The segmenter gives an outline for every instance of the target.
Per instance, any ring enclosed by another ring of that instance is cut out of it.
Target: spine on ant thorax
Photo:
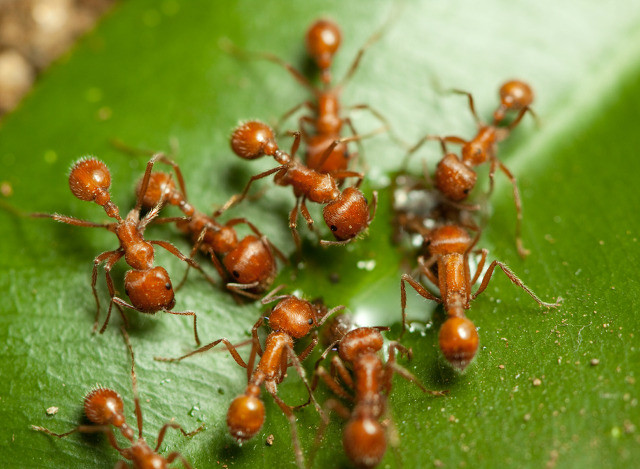
[[[253,382],[255,377],[256,381],[262,377],[266,380],[276,379],[281,369],[281,364],[286,358],[285,353],[287,346],[293,349],[293,339],[287,334],[283,332],[272,332],[267,337],[263,354],[251,380]],[[259,385],[261,383],[253,383]]]
[[[442,255],[438,261],[438,272],[439,288],[445,309],[449,314],[458,315],[458,311],[462,310],[468,305],[469,297],[469,282],[464,255],[457,253]]]

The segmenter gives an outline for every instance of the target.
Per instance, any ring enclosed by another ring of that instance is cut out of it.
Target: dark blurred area
[[[116,0],[0,0],[0,117],[15,108],[23,97],[33,85],[38,75],[56,59],[71,47],[78,37],[93,27],[100,17]]]

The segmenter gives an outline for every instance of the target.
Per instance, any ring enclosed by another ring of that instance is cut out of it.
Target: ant
[[[534,98],[532,88],[523,81],[511,80],[502,85],[499,92],[501,103],[494,113],[494,118],[491,124],[484,123],[478,116],[476,112],[473,97],[470,93],[459,90],[452,91],[468,96],[470,110],[479,129],[476,134],[470,141],[456,136],[437,136],[427,135],[421,138],[408,152],[404,162],[428,140],[436,140],[440,141],[444,157],[439,161],[434,175],[435,185],[440,192],[452,202],[457,203],[465,199],[476,185],[478,175],[473,168],[489,161],[489,188],[488,195],[492,194],[494,183],[494,173],[498,167],[512,183],[514,201],[516,209],[516,244],[519,255],[524,258],[531,252],[523,247],[521,236],[522,212],[521,199],[515,177],[497,157],[497,144],[507,138],[510,133],[520,122],[527,111],[536,117],[530,106]],[[462,144],[461,156],[447,152],[446,143]],[[519,112],[514,120],[506,127],[498,127],[504,120],[507,112]]]
[[[193,257],[199,249],[210,257],[218,273],[226,282],[226,288],[237,294],[253,299],[259,299],[260,293],[264,291],[272,284],[277,272],[274,253],[285,263],[286,258],[253,224],[244,218],[234,218],[223,224],[218,223],[216,219],[197,210],[188,202],[182,173],[178,165],[163,154],[158,154],[156,159],[172,166],[177,177],[180,190],[178,190],[170,174],[163,172],[154,172],[150,175],[146,192],[141,195],[141,181],[137,189],[137,195],[142,197],[142,207],[147,210],[159,204],[167,203],[177,206],[188,218],[166,219],[170,221],[176,221],[178,228],[184,233],[190,235],[195,244],[189,256]],[[245,223],[255,234],[246,236],[239,241],[234,226]]]
[[[109,322],[113,304],[117,307],[125,323],[128,323],[121,308],[124,307],[148,314],[159,312],[193,317],[195,341],[199,344],[196,313],[191,311],[179,312],[171,311],[175,304],[175,296],[170,278],[166,270],[160,266],[154,267],[154,245],[160,246],[190,266],[199,270],[209,281],[213,282],[196,262],[185,256],[169,242],[158,240],[146,241],[142,235],[151,221],[156,218],[164,202],[162,196],[154,207],[141,219],[140,215],[143,199],[140,194],[146,193],[153,166],[159,157],[150,158],[143,177],[135,206],[124,219],[120,215],[118,207],[112,202],[110,193],[111,175],[105,163],[93,157],[82,158],[73,165],[69,177],[69,185],[72,193],[80,200],[92,201],[104,208],[108,216],[117,220],[111,223],[97,223],[59,214],[33,213],[32,217],[46,217],[71,225],[84,227],[103,228],[116,234],[121,245],[115,250],[103,252],[94,259],[91,285],[97,308],[93,330],[97,330],[100,308],[100,303],[96,288],[98,266],[103,262],[108,290],[111,298],[107,315],[99,333],[104,333]],[[117,296],[110,273],[111,269],[123,257],[131,269],[125,273],[124,283],[126,292],[131,302],[130,304]]]
[[[60,434],[55,433],[43,427],[32,425],[32,429],[55,437],[62,438],[77,432],[84,433],[105,433],[111,446],[119,452],[121,456],[133,463],[133,469],[158,468],[168,468],[168,465],[179,459],[187,469],[191,469],[192,465],[178,452],[173,452],[165,457],[157,453],[164,439],[167,429],[171,428],[180,430],[185,437],[190,437],[201,431],[204,425],[191,432],[187,433],[181,426],[172,421],[164,424],[158,434],[156,446],[152,449],[142,436],[143,424],[142,414],[138,392],[133,349],[126,331],[122,328],[122,333],[131,357],[131,376],[135,407],[135,413],[138,429],[138,440],[134,439],[134,429],[125,422],[123,399],[117,392],[109,388],[99,386],[88,393],[84,399],[84,411],[86,416],[94,425],[81,425],[68,432]],[[119,430],[124,437],[131,442],[131,446],[124,448],[119,446],[111,426]],[[127,462],[120,460],[115,467],[119,469],[131,468]]]
[[[347,147],[348,143],[361,140],[387,130],[391,128],[382,114],[366,104],[349,106],[349,110],[367,110],[377,119],[383,123],[382,127],[366,135],[358,135],[350,118],[341,116],[340,96],[343,88],[355,73],[366,50],[380,39],[388,23],[370,37],[364,45],[357,53],[346,74],[337,84],[333,84],[331,71],[334,55],[341,45],[342,35],[338,25],[331,20],[321,19],[314,22],[307,31],[305,38],[307,52],[320,71],[321,87],[316,87],[299,71],[276,55],[266,52],[249,54],[272,62],[286,69],[298,83],[305,87],[314,98],[314,101],[306,101],[297,105],[285,113],[278,122],[282,122],[302,108],[307,107],[314,115],[304,115],[299,118],[299,125],[306,148],[306,166],[322,173],[330,173],[347,170],[350,159],[354,159],[355,154],[350,155]],[[352,134],[348,137],[341,137],[344,125],[348,126]],[[232,52],[246,55],[247,53],[227,44]],[[306,125],[314,130],[308,132]]]
[[[299,208],[310,229],[313,229],[313,221],[306,206],[306,200],[325,205],[323,211],[324,219],[337,241],[320,240],[320,245],[342,245],[350,242],[360,233],[368,227],[374,217],[377,204],[377,192],[373,191],[373,199],[371,210],[366,198],[359,188],[364,176],[360,173],[352,171],[336,171],[332,173],[322,173],[305,165],[295,157],[300,141],[300,133],[296,132],[290,155],[279,149],[272,129],[267,125],[258,121],[249,121],[238,126],[234,131],[231,138],[231,149],[241,158],[251,160],[267,155],[273,156],[280,165],[252,177],[245,187],[242,193],[233,196],[214,214],[217,216],[240,201],[244,199],[250,187],[255,181],[275,173],[274,182],[282,186],[292,186],[296,199],[296,203],[289,216],[289,225],[296,245],[300,248],[300,239],[296,227]],[[337,181],[350,177],[359,178],[355,186],[339,191]]]
[[[224,337],[178,358],[166,358],[156,357],[156,360],[169,362],[178,361],[211,349],[222,341],[238,365],[247,369],[248,384],[244,393],[231,402],[227,415],[227,426],[232,436],[241,444],[254,437],[263,425],[265,418],[265,408],[260,398],[261,386],[264,386],[290,422],[296,461],[300,467],[304,467],[304,459],[297,434],[296,419],[293,412],[295,408],[288,405],[277,395],[277,386],[285,378],[288,367],[293,365],[307,388],[309,395],[320,415],[324,418],[324,414],[313,396],[312,390],[307,381],[301,362],[308,357],[318,343],[317,334],[313,332],[311,342],[300,354],[296,354],[293,342],[310,334],[311,330],[320,326],[335,312],[342,310],[345,306],[338,306],[328,311],[323,304],[310,302],[292,295],[275,295],[285,285],[281,285],[269,293],[261,301],[263,305],[278,301],[272,309],[268,318],[261,318],[252,327],[252,346],[249,358],[247,363],[241,358],[235,346]],[[268,319],[272,331],[266,338],[264,351],[258,337],[258,328],[263,324],[264,319]],[[261,358],[254,370],[256,354]]]
[[[408,274],[403,274],[401,278],[401,298],[403,329],[403,335],[406,328],[406,294],[405,283],[409,284],[416,292],[426,299],[442,303],[448,316],[439,333],[439,345],[444,356],[451,365],[461,371],[465,369],[475,355],[478,347],[479,339],[473,322],[466,318],[464,311],[470,307],[470,303],[486,289],[496,266],[500,267],[513,284],[521,288],[541,306],[548,308],[555,308],[561,303],[561,297],[554,303],[542,302],[504,263],[494,260],[489,266],[476,292],[472,294],[470,289],[478,280],[483,270],[488,252],[485,248],[481,250],[481,258],[473,278],[470,274],[469,255],[479,239],[479,234],[472,240],[466,230],[456,225],[444,225],[424,234],[425,243],[428,248],[429,257],[425,260],[422,255],[418,259],[421,273],[437,286],[440,292],[440,297],[435,296]]]
[[[335,412],[347,421],[343,434],[343,446],[348,457],[356,466],[369,468],[378,465],[386,452],[389,428],[385,429],[388,424],[380,420],[388,417],[387,399],[391,391],[393,374],[396,373],[417,385],[422,391],[435,396],[445,395],[449,391],[431,391],[426,389],[413,374],[396,363],[396,351],[410,359],[413,352],[396,342],[389,343],[388,360],[384,364],[379,355],[384,343],[381,331],[387,331],[388,327],[361,327],[345,332],[353,324],[342,315],[335,318],[327,332],[333,342],[325,351],[317,363],[311,388],[315,390],[320,378],[339,397],[355,403],[352,411],[333,398],[325,402],[325,407]],[[339,354],[331,358],[331,373],[327,372],[320,364],[337,345]],[[323,427],[318,433],[317,444],[322,440]]]

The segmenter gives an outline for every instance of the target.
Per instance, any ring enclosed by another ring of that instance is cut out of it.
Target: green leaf
[[[400,445],[386,454],[383,467],[625,467],[640,459],[637,328],[639,247],[637,125],[640,102],[640,9],[635,1],[618,2],[616,9],[599,2],[429,2],[407,1],[380,41],[369,49],[343,95],[346,104],[367,103],[383,113],[401,138],[412,143],[426,133],[471,136],[475,127],[464,98],[445,92],[452,87],[472,91],[481,116],[490,116],[500,83],[517,76],[534,85],[539,128],[528,117],[500,149],[500,157],[518,178],[524,203],[524,242],[533,254],[523,262],[514,251],[515,212],[508,182],[500,175],[491,202],[493,213],[480,243],[508,265],[544,300],[562,296],[565,301],[557,311],[542,310],[498,271],[486,292],[473,302],[469,315],[478,328],[482,344],[475,361],[463,375],[452,371],[437,353],[437,333],[444,314],[433,305],[410,292],[409,317],[428,324],[405,336],[402,343],[414,350],[413,362],[401,362],[429,388],[452,390],[448,398],[426,397],[412,384],[396,378],[390,404]],[[171,137],[181,144],[178,156],[194,205],[207,212],[241,189],[250,176],[273,165],[271,161],[242,162],[229,151],[228,134],[239,119],[258,118],[271,122],[309,96],[286,72],[269,62],[244,60],[223,52],[218,43],[224,38],[248,50],[270,51],[306,71],[302,38],[309,22],[322,15],[337,19],[343,30],[343,46],[335,61],[336,76],[343,74],[358,50],[396,7],[387,2],[228,2],[144,0],[120,4],[78,48],[46,73],[18,111],[6,117],[0,129],[0,181],[12,185],[13,196],[0,199],[0,286],[1,414],[0,437],[5,465],[16,467],[113,467],[119,457],[103,437],[75,435],[61,440],[30,430],[30,424],[65,433],[82,422],[82,397],[97,382],[122,393],[131,424],[134,420],[128,356],[114,317],[104,335],[90,335],[95,305],[90,290],[92,258],[115,247],[113,234],[17,216],[11,207],[23,212],[57,212],[101,222],[106,218],[99,207],[75,199],[68,191],[66,169],[81,155],[96,154],[112,168],[112,196],[123,212],[134,204],[133,186],[144,170],[145,160],[124,155],[108,144],[113,137],[143,148],[168,150]],[[226,433],[225,414],[231,400],[243,390],[247,376],[226,353],[211,352],[177,364],[155,362],[152,356],[178,356],[194,347],[189,320],[168,315],[146,316],[129,311],[146,436],[153,443],[161,424],[173,417],[189,431],[205,422],[206,430],[188,440],[170,431],[162,447],[163,455],[178,449],[197,468],[295,466],[288,421],[266,394],[267,422],[257,437],[239,448]],[[330,307],[342,303],[362,322],[394,325],[391,339],[400,331],[399,277],[413,262],[406,249],[393,245],[388,180],[405,153],[385,134],[362,143],[370,178],[365,193],[377,188],[381,194],[380,209],[367,238],[352,246],[322,250],[303,225],[305,265],[298,271],[286,267],[278,279],[310,298],[322,296]],[[254,304],[237,305],[230,296],[193,273],[178,296],[176,310],[196,310],[201,338],[242,340],[264,309]],[[229,216],[247,216],[289,255],[294,251],[286,221],[293,200],[287,188],[270,188],[262,199],[237,206]],[[317,467],[349,466],[341,446],[341,422],[334,416],[316,459]],[[311,451],[320,419],[311,407],[299,413],[298,426],[305,454]],[[304,402],[305,390],[293,371],[279,389],[286,403]],[[190,245],[167,225],[149,228],[149,237],[171,240],[185,253]],[[439,157],[438,145],[429,145],[413,159],[416,174],[423,156],[432,168]],[[164,252],[157,259],[177,280],[185,266]],[[378,126],[363,113],[353,113],[354,124],[363,133]],[[104,305],[108,296],[101,273],[98,287]],[[122,279],[124,264],[114,268],[114,278]],[[53,405],[60,410],[51,417],[44,411]],[[273,447],[264,443],[273,434]]]

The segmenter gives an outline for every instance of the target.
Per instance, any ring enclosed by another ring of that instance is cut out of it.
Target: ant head
[[[89,201],[94,201],[103,207],[110,199],[109,189],[111,181],[111,176],[108,168],[105,163],[92,157],[79,159],[73,166],[69,175],[69,184],[71,192],[80,200]]]
[[[244,159],[256,159],[266,155],[273,155],[278,149],[273,130],[267,125],[259,121],[249,121],[240,124],[233,132],[231,138],[231,147],[235,154]]]
[[[476,172],[465,164],[454,153],[450,153],[441,158],[434,175],[436,187],[448,198],[453,201],[460,201],[466,198],[471,191],[475,186],[477,180],[477,176]]]
[[[272,282],[275,277],[276,271],[276,263],[268,244],[263,240],[252,235],[248,235],[239,242],[236,247],[224,257],[223,262],[225,268],[231,275],[233,282],[244,284],[258,283],[257,289],[262,290],[266,289]]]
[[[433,230],[429,235],[429,252],[433,255],[444,255],[456,253],[460,254],[464,254],[472,243],[472,241],[466,230],[457,225],[444,225]]]
[[[367,353],[375,353],[381,350],[383,346],[383,338],[380,332],[376,328],[362,327],[351,331],[346,334],[341,341],[339,347],[339,355],[344,361],[354,362],[358,356]]]
[[[250,384],[246,394],[236,397],[230,405],[227,415],[227,425],[230,433],[240,444],[250,439],[260,430],[265,418],[265,410],[264,405],[259,398],[260,389],[256,386]]]
[[[312,24],[308,30],[306,36],[306,45],[308,53],[316,63],[318,67],[322,70],[328,69],[331,65],[333,56],[341,44],[341,33],[339,28],[333,21],[321,19]]]
[[[311,330],[318,325],[319,316],[317,308],[309,302],[298,298],[294,296],[288,296],[282,300],[273,308],[269,318],[269,325],[272,330],[285,332],[293,337],[297,339],[308,335]]]
[[[470,320],[464,317],[452,316],[445,321],[440,330],[439,335],[439,345],[442,352],[446,359],[452,366],[461,371],[464,370],[474,357],[478,347],[479,339],[475,326]]]
[[[112,424],[117,427],[121,427],[125,421],[123,413],[123,401],[119,394],[115,391],[107,388],[98,387],[87,394],[84,400],[84,410],[87,417],[91,422],[100,425],[105,425]]]
[[[323,212],[324,219],[326,223],[330,228],[335,238],[340,241],[350,240],[368,227],[371,221],[368,202],[364,195],[358,188],[352,187],[348,187],[334,200],[329,203],[324,207]]]
[[[174,194],[177,195],[176,186],[170,174],[163,172],[151,172],[147,189],[142,199],[142,207],[146,210],[152,209],[154,207],[162,200],[170,200]],[[136,196],[139,197],[141,188],[142,179],[138,181],[136,188]]]
[[[343,446],[348,457],[357,467],[372,468],[378,465],[382,459],[386,451],[386,433],[384,428],[377,420],[370,418],[356,418],[351,420],[345,425],[343,433]]]
[[[129,297],[133,306],[138,310],[144,312],[153,313],[162,310],[171,310],[175,304],[174,292],[172,286],[171,281],[167,272],[163,267],[158,266],[148,270],[129,270],[125,275],[125,291]]]
[[[534,99],[534,94],[532,88],[525,82],[518,80],[511,80],[502,85],[499,92],[501,104],[494,113],[494,121],[499,122],[503,120],[507,111],[519,111],[531,105]]]

